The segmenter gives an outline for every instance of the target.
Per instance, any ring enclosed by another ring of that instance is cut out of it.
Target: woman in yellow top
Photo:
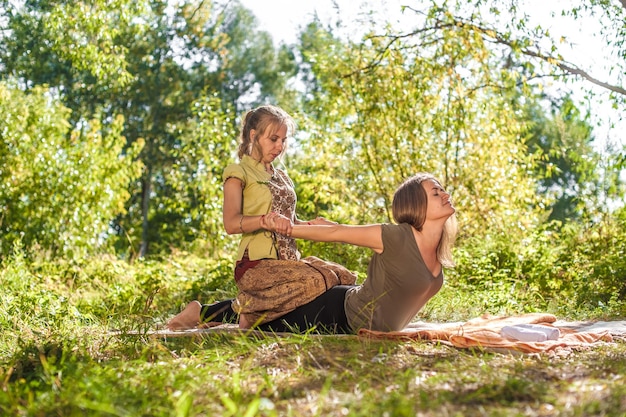
[[[230,234],[242,234],[235,265],[235,279],[239,287],[244,274],[266,260],[300,261],[300,255],[295,240],[284,235],[293,224],[335,224],[322,218],[309,221],[298,220],[296,214],[296,195],[293,182],[284,170],[274,165],[274,162],[282,156],[286,148],[288,138],[295,131],[295,123],[291,116],[279,107],[271,105],[263,105],[246,113],[242,121],[238,154],[240,161],[227,166],[223,173],[224,187],[223,220],[226,232]],[[180,329],[195,327],[199,322],[235,322],[239,320],[242,327],[249,327],[244,315],[239,316],[233,309],[230,303],[237,300],[228,300],[211,305],[202,305],[196,301],[189,304],[184,311],[168,322],[167,328]],[[276,220],[273,231],[264,230],[261,226],[262,217],[271,212],[279,214],[281,218]],[[280,272],[276,277],[277,283],[280,279]],[[246,306],[239,306],[238,311],[241,314],[241,308]]]
[[[223,217],[225,229],[228,234],[242,233],[237,259],[238,265],[245,264],[247,260],[252,261],[263,259],[285,259],[298,260],[300,256],[294,239],[277,236],[260,228],[261,217],[271,211],[276,211],[298,224],[302,223],[295,215],[296,196],[293,182],[283,169],[274,166],[273,162],[282,155],[286,148],[288,135],[293,134],[295,126],[293,119],[279,107],[266,105],[248,112],[242,122],[238,155],[241,162],[228,165],[224,171],[224,194]]]

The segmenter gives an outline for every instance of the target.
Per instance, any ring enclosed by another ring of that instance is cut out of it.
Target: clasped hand
[[[261,217],[261,228],[287,236],[291,236],[292,230],[294,224],[291,219],[281,214],[275,212],[271,212]],[[316,217],[318,218],[305,223],[309,225],[336,225],[337,223],[326,219],[323,217]]]
[[[275,212],[271,212],[261,217],[261,227],[267,230],[281,234],[287,236],[291,236],[293,225],[292,220],[281,214]]]

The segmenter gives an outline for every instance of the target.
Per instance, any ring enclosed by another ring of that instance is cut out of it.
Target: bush
[[[456,251],[458,265],[453,274],[459,285],[487,291],[492,289],[507,292],[518,301],[527,297],[535,302],[542,300],[535,308],[544,309],[558,305],[559,310],[571,314],[576,311],[595,316],[626,316],[626,309],[621,301],[626,294],[626,222],[617,215],[592,224],[571,223],[563,226],[558,223],[553,223],[537,229],[527,238],[519,242],[511,241],[505,236],[494,236],[482,239],[466,240]]]

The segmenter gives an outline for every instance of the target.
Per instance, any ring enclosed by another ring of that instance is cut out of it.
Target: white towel
[[[556,340],[560,337],[560,332],[558,328],[537,324],[515,324],[517,325],[505,326],[500,330],[502,335],[511,339],[527,342],[540,342],[548,340]]]

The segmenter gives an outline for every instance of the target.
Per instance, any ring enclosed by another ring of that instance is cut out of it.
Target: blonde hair
[[[392,208],[392,212],[394,219],[397,223],[408,223],[418,231],[422,230],[426,218],[428,199],[427,193],[422,184],[425,180],[431,180],[439,184],[441,183],[431,174],[427,173],[419,173],[404,181],[397,189],[393,197]],[[437,257],[440,263],[445,267],[453,267],[454,263],[452,255],[452,249],[458,230],[455,214],[449,217],[445,223],[441,238],[437,248]]]
[[[243,118],[239,138],[240,143],[238,150],[238,155],[240,159],[245,155],[252,155],[253,146],[258,146],[257,142],[253,140],[262,136],[268,128],[272,129],[271,133],[277,130],[283,125],[287,126],[288,131],[288,135],[293,135],[295,128],[295,123],[292,117],[280,107],[272,105],[263,105],[247,112]],[[255,130],[255,138],[250,137],[252,130]]]

